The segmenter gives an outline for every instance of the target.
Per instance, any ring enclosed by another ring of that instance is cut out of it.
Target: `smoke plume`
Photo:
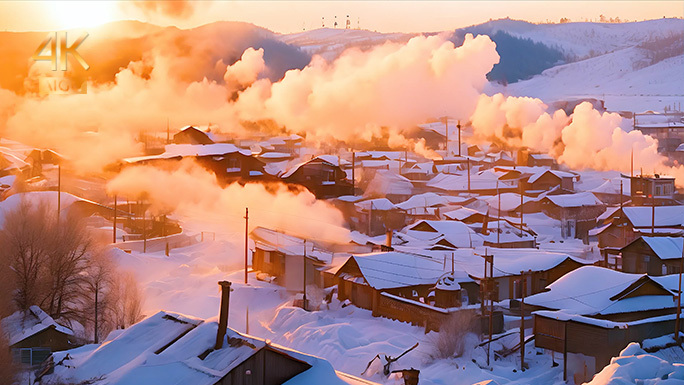
[[[108,192],[132,199],[143,198],[151,203],[152,212],[158,215],[172,212],[187,220],[189,226],[198,226],[200,230],[212,230],[220,233],[244,231],[244,220],[245,208],[249,207],[250,227],[263,226],[275,229],[285,229],[289,232],[305,236],[314,235],[318,238],[343,242],[349,242],[349,231],[343,227],[344,221],[342,214],[335,208],[323,201],[316,200],[315,196],[306,190],[294,192],[283,184],[247,184],[243,186],[234,182],[223,189],[217,184],[215,175],[190,161],[183,161],[177,170],[163,170],[150,166],[142,166],[126,168],[108,184]]]

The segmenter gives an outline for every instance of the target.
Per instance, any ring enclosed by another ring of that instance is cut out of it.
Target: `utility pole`
[[[142,203],[141,205],[141,209],[143,210],[142,215],[142,223],[143,243],[143,253],[146,253],[147,236],[146,227],[146,210],[147,209],[142,209]]]
[[[471,192],[471,181],[470,172],[471,174],[470,165],[470,160],[468,156],[467,161],[467,184],[468,194],[472,193]]]
[[[60,220],[61,206],[61,159],[58,159],[58,171],[57,198],[57,223],[59,224]]]
[[[458,133],[458,152],[459,158],[461,155],[461,146],[462,148],[461,139],[461,126],[460,121],[459,119],[457,123]]]
[[[307,277],[306,273],[307,268],[306,263],[306,238],[304,241],[303,266],[303,294],[302,309],[307,310],[306,301],[307,303],[306,292],[306,285]]]
[[[524,271],[521,271],[521,295],[520,310],[521,314],[520,333],[520,340],[521,362],[521,371],[525,370],[524,369],[525,345],[525,337],[524,333],[525,329],[524,323],[525,321],[524,306],[524,301],[526,293],[526,276]]]
[[[113,243],[116,243],[116,239],[117,211],[117,196],[115,193],[114,198],[114,205],[113,224]]]
[[[501,195],[499,189],[499,182],[497,178],[496,186],[498,198],[497,219],[497,247],[500,247],[500,232],[501,212]]]
[[[493,314],[494,290],[493,267],[493,255],[488,255],[486,248],[483,256],[484,260],[484,277],[481,282],[481,290],[482,294],[481,299],[481,312],[482,316],[485,316],[487,312],[486,300],[489,299],[489,309],[488,313],[489,321],[489,341],[487,351],[487,366],[490,366],[490,357],[491,343],[493,332]],[[489,275],[488,272],[488,264],[489,266]]]
[[[675,341],[679,344],[681,340],[680,337],[680,330],[681,306],[682,284],[682,272],[684,269],[684,238],[683,236],[682,255],[680,259],[679,278],[678,286],[677,305],[677,310],[675,326]]]
[[[655,235],[654,228],[655,230],[655,196],[653,192],[653,190],[651,195],[652,199],[652,218],[651,235]],[[654,188],[654,182],[652,185],[652,191]]]
[[[354,196],[356,195],[355,186],[355,152],[356,151],[352,150],[352,184],[353,190],[352,195]]]
[[[98,277],[95,283],[95,301],[94,308],[95,312],[94,323],[94,342],[95,344],[99,343],[98,332],[98,307],[99,303],[98,299],[99,289],[99,279]]]
[[[248,213],[248,209],[246,206],[245,213],[246,213],[244,218],[245,220],[245,237],[244,258],[244,278],[245,284],[248,284],[248,222],[249,218]]]
[[[448,117],[446,116],[444,117],[445,127],[445,136],[446,140],[445,147],[445,160],[449,155],[449,141],[448,122]]]
[[[368,236],[371,236],[372,228],[373,209],[373,203],[371,199],[370,204],[369,214],[368,225]]]
[[[521,240],[522,242],[523,234],[523,228],[524,224],[523,219],[524,203],[523,199],[524,195],[524,190],[522,181],[519,178],[518,182],[520,186],[520,224],[521,236]]]

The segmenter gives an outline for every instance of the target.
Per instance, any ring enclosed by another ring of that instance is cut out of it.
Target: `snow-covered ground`
[[[275,343],[329,360],[336,369],[359,376],[376,354],[397,356],[418,342],[420,346],[393,364],[392,370],[413,367],[421,370],[421,384],[453,384],[456,377],[459,384],[472,384],[493,378],[498,384],[562,383],[562,366],[553,368],[550,354],[538,354],[533,346],[527,348],[527,361],[531,368],[522,373],[519,369],[519,356],[514,354],[495,364],[491,370],[486,368],[486,353],[482,347],[475,348],[478,339],[473,336],[467,342],[469,347],[463,357],[448,359],[431,359],[434,352],[433,341],[438,337],[436,333],[425,334],[423,328],[388,319],[372,317],[371,312],[351,306],[343,307],[337,299],[320,311],[308,312],[291,306],[294,296],[279,286],[256,280],[254,272],[249,274],[249,285],[244,285],[243,254],[242,239],[233,233],[225,238],[203,242],[184,248],[172,250],[168,258],[162,253],[117,252],[117,260],[122,267],[134,271],[145,294],[144,313],[151,316],[161,309],[203,318],[215,317],[218,313],[220,298],[218,280],[233,281],[230,306],[229,325],[239,331],[247,331],[247,318],[249,318],[249,334],[271,340]],[[520,336],[513,330],[513,334],[496,342],[492,350],[515,346]],[[382,383],[393,384],[395,380],[377,373],[368,379]],[[311,287],[310,298],[322,298],[322,292]]]

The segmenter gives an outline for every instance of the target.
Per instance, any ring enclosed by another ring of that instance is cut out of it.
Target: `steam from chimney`
[[[269,185],[257,183],[249,183],[242,186],[236,182],[222,189],[217,183],[215,175],[188,159],[182,162],[177,170],[163,170],[150,166],[138,166],[126,168],[107,185],[108,193],[131,199],[143,197],[150,202],[152,214],[159,215],[174,212],[186,220],[184,227],[200,231],[213,231],[218,234],[233,233],[242,233],[244,229],[244,208],[249,207],[250,225],[279,229],[286,229],[290,232],[304,236],[315,235],[316,238],[345,243],[349,241],[349,230],[343,227],[345,223],[343,216],[338,210],[324,201],[316,200],[315,196],[302,187],[298,192],[295,187],[277,183]]]

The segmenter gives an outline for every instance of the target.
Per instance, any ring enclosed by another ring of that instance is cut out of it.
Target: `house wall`
[[[564,352],[564,344],[563,339],[567,337],[567,351],[582,354],[596,358],[596,368],[602,368],[609,363],[611,358],[615,356],[631,342],[640,342],[645,339],[658,337],[674,332],[674,320],[670,321],[647,323],[631,326],[625,329],[614,328],[609,329],[587,324],[570,321],[563,321],[534,315],[535,347],[552,350],[558,352]]]
[[[287,381],[293,377],[309,369],[310,365],[281,353],[272,350],[268,348],[262,348],[261,350],[230,371],[230,372],[214,385],[241,385],[245,384],[256,385],[279,385]]]
[[[11,346],[12,349],[43,347],[49,348],[53,351],[69,350],[77,346],[73,343],[71,343],[73,337],[60,332],[51,327],[33,335]]]
[[[664,260],[660,259],[644,241],[638,240],[626,246],[622,250],[622,262],[623,272],[632,273],[646,273],[652,276],[658,276],[677,273],[679,272],[680,262],[678,258]]]

